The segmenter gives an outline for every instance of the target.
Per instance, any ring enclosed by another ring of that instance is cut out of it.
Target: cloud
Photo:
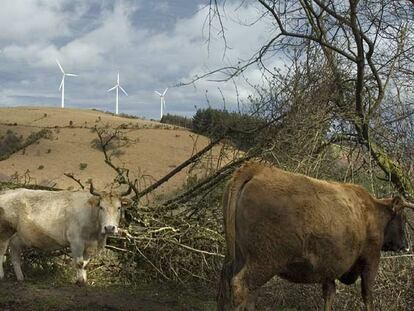
[[[2,0],[0,14],[0,27],[2,30],[0,33],[0,41],[4,42],[23,43],[32,42],[33,40],[46,42],[59,36],[66,35],[70,35],[70,30],[66,27],[65,16],[61,10],[62,1],[14,0]]]
[[[0,74],[0,83],[2,75],[12,77],[0,93],[1,104],[39,104],[44,100],[49,103],[59,96],[57,89],[60,82],[60,73],[54,60],[58,58],[66,70],[81,75],[67,81],[67,106],[113,109],[113,95],[105,91],[113,86],[117,71],[121,72],[121,83],[131,96],[121,98],[121,107],[125,112],[154,117],[158,117],[159,99],[153,92],[176,84],[181,81],[189,81],[196,75],[249,58],[270,35],[269,26],[264,21],[250,26],[244,26],[239,23],[252,23],[258,15],[258,9],[253,6],[238,6],[230,2],[224,17],[228,49],[224,49],[223,41],[217,37],[217,27],[211,29],[211,37],[208,43],[208,28],[203,28],[208,12],[199,5],[205,0],[192,1],[174,0],[181,5],[181,10],[175,10],[175,6],[166,1],[154,3],[145,1],[82,1],[59,0],[55,1],[27,0],[5,0],[0,15],[0,27],[7,30],[0,37],[0,68],[4,68]],[[206,105],[206,89],[210,103],[222,107],[222,93],[228,105],[236,107],[236,89],[233,81],[221,84],[202,80],[191,86],[170,89],[166,99],[168,113],[194,114],[194,105],[201,106]],[[244,72],[251,84],[260,83],[260,72],[254,67]],[[236,79],[239,95],[245,97],[252,92],[251,87],[241,79]],[[168,14],[177,14],[172,18],[163,18]],[[271,64],[277,64],[278,60],[270,60]]]

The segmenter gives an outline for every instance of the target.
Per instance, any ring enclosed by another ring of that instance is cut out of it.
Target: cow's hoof
[[[85,287],[87,285],[86,282],[87,281],[81,280],[77,280],[75,284],[79,286],[80,287]]]

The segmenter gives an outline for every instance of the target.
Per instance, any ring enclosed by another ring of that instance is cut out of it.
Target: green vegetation
[[[167,124],[174,125],[190,129],[192,129],[192,118],[183,117],[183,116],[167,114],[168,115],[164,115],[160,121],[162,123]]]
[[[13,154],[21,150],[23,150],[27,147],[35,143],[38,143],[39,140],[43,138],[49,139],[51,136],[51,131],[48,129],[43,129],[39,131],[32,133],[24,140],[21,136],[19,137],[13,132],[9,130],[6,135],[0,138],[0,161],[4,160],[8,158]]]
[[[196,133],[213,138],[218,138],[226,134],[226,136],[232,140],[236,147],[243,150],[247,150],[258,144],[261,138],[257,130],[257,128],[265,124],[265,120],[253,117],[246,114],[241,114],[234,112],[230,112],[223,110],[218,110],[210,108],[205,109],[199,109],[193,117],[192,126],[192,130]]]
[[[80,171],[81,170],[85,170],[87,168],[88,164],[86,163],[80,163],[79,166]]]

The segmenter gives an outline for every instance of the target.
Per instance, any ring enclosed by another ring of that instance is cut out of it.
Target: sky
[[[248,26],[260,16],[260,9],[251,1],[240,7],[241,1],[228,0],[223,20],[229,48],[225,49],[223,42],[219,35],[217,20],[213,23],[208,41],[209,28],[206,24],[209,0],[86,0],[2,0],[0,14],[0,100],[0,106],[43,106],[60,107],[60,90],[61,74],[56,62],[58,58],[66,72],[76,74],[80,77],[67,77],[65,81],[65,106],[74,108],[97,109],[108,111],[115,111],[115,94],[106,92],[116,84],[116,75],[119,70],[121,85],[130,96],[120,96],[120,112],[155,119],[160,118],[160,99],[153,91],[162,91],[169,86],[166,96],[166,113],[190,116],[199,108],[212,107],[222,109],[225,101],[227,110],[236,110],[237,94],[247,110],[248,102],[247,98],[254,90],[250,85],[260,84],[261,72],[253,67],[246,72],[244,78],[222,84],[203,79],[193,84],[177,87],[182,82],[189,82],[197,75],[247,59],[272,35],[271,27],[264,21]]]

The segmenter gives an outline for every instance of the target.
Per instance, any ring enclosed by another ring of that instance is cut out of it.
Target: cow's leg
[[[10,243],[10,254],[12,263],[16,277],[18,281],[22,281],[25,279],[24,278],[21,267],[21,256],[23,244],[19,237],[16,234],[11,238]]]
[[[75,264],[77,271],[77,276],[76,283],[80,285],[86,285],[87,281],[87,275],[85,267],[85,262],[82,257],[78,257],[76,258],[75,259]]]
[[[0,238],[0,279],[1,281],[4,277],[4,270],[3,266],[5,257],[5,254],[7,250],[9,242],[9,238],[5,239],[4,238]]]
[[[87,270],[86,270],[91,258],[92,253],[93,254],[90,248],[89,247],[85,247],[84,253],[83,256],[83,277],[86,284],[87,276]]]
[[[257,290],[250,292],[246,301],[245,308],[246,311],[252,311],[256,310],[256,302],[258,294],[258,290]]]
[[[71,252],[77,274],[76,279],[76,283],[80,285],[85,285],[87,280],[87,279],[84,260],[84,245],[81,243],[72,243],[70,247],[71,247]]]
[[[250,271],[248,266],[244,266],[233,278],[231,284],[233,303],[236,311],[255,311],[255,302],[257,294],[257,291],[251,289],[251,287],[248,281],[249,274],[253,273],[250,268]]]
[[[258,262],[254,262],[245,265],[232,279],[231,284],[233,303],[236,311],[251,311],[255,310],[255,304],[256,298],[258,294],[258,289],[268,281],[269,281],[274,274],[272,269],[268,269],[265,265]]]
[[[230,283],[231,285],[231,289],[232,303],[235,308],[236,311],[243,311],[245,308],[245,304],[249,295],[249,290],[245,280],[245,276],[247,268],[247,266],[244,266],[239,272],[234,275]]]
[[[335,281],[325,281],[322,285],[323,294],[324,304],[324,311],[331,311],[333,306],[334,298],[336,290],[336,288]]]
[[[372,289],[378,269],[379,259],[375,260],[372,260],[364,265],[364,267],[361,274],[361,291],[363,300],[365,305],[365,309],[368,311],[374,311],[374,309]]]
[[[230,283],[233,276],[234,265],[233,261],[229,260],[229,256],[227,254],[224,260],[221,272],[220,281],[218,286],[217,299],[217,311],[228,311],[232,309],[231,294]]]

